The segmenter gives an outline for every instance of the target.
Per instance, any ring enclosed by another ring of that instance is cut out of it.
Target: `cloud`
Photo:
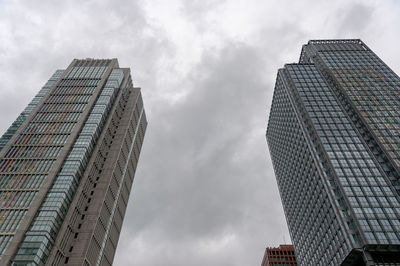
[[[148,266],[159,265],[208,265],[213,266],[260,265],[266,246],[275,246],[290,240],[265,139],[265,132],[277,69],[288,63],[297,62],[302,45],[310,39],[327,38],[360,37],[399,74],[400,62],[396,44],[399,37],[399,5],[389,1],[287,1],[240,0],[226,1],[183,1],[179,0],[117,1],[26,1],[0,1],[0,131],[4,131],[56,69],[65,68],[73,58],[118,58],[121,67],[131,67],[135,86],[141,86],[149,123],[114,263],[121,266],[130,265]]]
[[[132,259],[135,265],[159,265],[166,261],[180,260],[184,262],[190,257],[193,265],[200,265],[207,256],[210,265],[236,265],[231,262],[223,262],[220,257],[223,248],[228,252],[242,253],[243,260],[237,264],[245,263],[246,254],[253,248],[251,244],[253,234],[266,234],[253,229],[269,225],[267,219],[258,217],[260,205],[264,206],[263,212],[281,216],[280,222],[283,222],[280,204],[267,206],[269,199],[265,174],[268,170],[264,132],[266,120],[265,113],[265,100],[267,93],[264,75],[264,59],[258,56],[260,52],[257,47],[252,47],[245,44],[229,43],[220,53],[207,56],[190,72],[184,82],[191,93],[186,98],[160,113],[153,114],[154,118],[149,117],[150,122],[141,161],[153,161],[143,167],[138,174],[132,194],[139,198],[146,198],[146,202],[132,201],[134,211],[128,214],[127,220],[133,222],[132,226],[126,227],[135,242],[147,242],[148,246],[158,245],[162,240],[169,249],[160,249],[158,256],[151,256],[154,249],[144,250],[143,255]],[[263,253],[264,239],[258,250],[259,256],[254,256],[251,261],[258,262]],[[249,241],[249,247],[241,247],[241,241]],[[262,147],[256,150],[249,148],[261,143]],[[170,248],[177,251],[183,248],[186,252],[170,252]],[[276,238],[280,238],[282,233],[278,229]],[[258,186],[261,181],[265,186]],[[151,264],[146,260],[151,257]],[[277,192],[274,186],[275,197]]]
[[[347,35],[356,34],[360,34],[364,32],[373,21],[372,19],[374,14],[374,7],[370,5],[362,3],[356,3],[345,9],[341,9],[344,11],[341,15],[342,19],[339,24],[337,32],[343,34]]]

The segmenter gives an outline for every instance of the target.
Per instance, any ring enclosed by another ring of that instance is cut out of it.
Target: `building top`
[[[333,40],[310,40],[307,44],[303,45],[299,61],[299,63],[308,63],[312,62],[311,57],[315,55],[317,52],[326,51],[366,51],[370,50],[367,45],[366,45],[359,39],[335,39]]]
[[[279,247],[267,247],[265,252],[261,266],[278,265],[297,265],[293,245],[283,244],[285,245],[279,245]]]
[[[267,247],[267,250],[286,250],[284,251],[290,250],[294,251],[294,249],[293,245],[289,244],[282,244],[284,245],[279,245],[279,247]]]

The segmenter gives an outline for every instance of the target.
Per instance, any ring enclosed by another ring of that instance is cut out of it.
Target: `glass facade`
[[[61,169],[42,204],[22,243],[20,248],[14,261],[15,266],[20,263],[24,264],[29,260],[34,261],[39,264],[45,262],[51,250],[57,234],[71,202],[91,154],[118,92],[121,83],[123,78],[123,72],[119,69],[114,69],[111,73],[108,79],[86,121],[77,139],[63,164]],[[83,78],[96,78],[104,72],[105,68],[102,68],[98,76],[95,71],[94,74],[83,76]],[[69,78],[82,78],[78,71],[75,75],[68,75]],[[81,98],[75,97],[72,102],[82,102]],[[63,108],[61,104],[56,104],[54,108]],[[92,83],[94,88],[100,79]],[[81,103],[73,105],[85,105]],[[87,67],[89,73],[91,68]],[[74,73],[74,67],[71,72]],[[46,103],[42,106],[46,107]],[[80,96],[79,94],[73,96]]]
[[[22,124],[25,120],[26,118],[33,110],[44,96],[50,89],[51,87],[57,80],[60,77],[64,70],[57,70],[51,77],[48,81],[42,88],[39,92],[32,100],[24,110],[17,118],[3,135],[0,139],[0,151],[6,145],[8,141]]]
[[[352,249],[362,249],[374,259],[378,257],[382,261],[381,250],[375,250],[378,245],[393,251],[398,249],[400,244],[400,200],[396,185],[397,179],[396,164],[397,156],[396,149],[400,142],[393,134],[398,119],[396,91],[399,87],[398,78],[390,69],[359,40],[335,40],[333,41],[311,41],[303,47],[299,64],[290,64],[279,70],[267,132],[267,138],[290,231],[300,265],[339,265],[353,259]],[[313,184],[303,179],[313,179],[315,174],[308,172],[299,172],[305,167],[310,168],[304,158],[309,151],[312,155],[312,168],[317,166],[320,179],[324,185],[322,189],[327,195],[325,206],[320,204],[323,199],[309,202],[305,202],[314,192],[320,193],[318,184]],[[310,217],[308,208],[323,213],[313,219],[312,227],[304,227]],[[331,220],[326,220],[323,214],[326,207],[333,210]],[[293,124],[285,124],[282,118],[287,113],[291,113]],[[296,155],[299,145],[304,146],[307,151]],[[286,135],[294,131],[300,136],[291,136],[284,139]],[[292,209],[294,193],[298,204]],[[282,98],[286,98],[286,107],[281,107]],[[336,239],[337,236],[341,241],[330,240],[324,243],[324,239]],[[301,136],[303,145],[295,142]],[[304,185],[307,185],[305,189],[293,190]],[[393,257],[386,261],[393,262]]]
[[[49,171],[60,151],[68,133],[60,135],[55,132],[40,130],[36,130],[37,126],[42,124],[34,123],[30,123],[20,134],[5,154],[4,158],[0,159],[0,255],[3,255],[30,206],[35,198]],[[13,123],[0,140],[0,149],[1,151],[29,115],[37,106],[53,85],[62,74],[64,70],[57,70],[45,85],[33,99]],[[39,112],[38,117],[46,113],[44,112]]]
[[[330,190],[326,190],[327,183],[326,175],[315,162],[313,152],[307,144],[306,136],[303,132],[303,126],[298,120],[296,109],[292,106],[289,92],[285,84],[285,75],[280,70],[277,80],[273,100],[273,107],[270,114],[268,130],[268,142],[275,172],[292,240],[295,246],[296,256],[299,263],[305,262],[304,265],[317,265],[319,261],[327,262],[331,261],[338,262],[343,255],[350,250],[350,244],[345,238],[345,228],[341,227],[335,212],[335,207],[332,203]]]
[[[84,175],[92,159],[104,150],[96,149],[99,138],[117,122],[114,118],[117,110],[122,112],[117,115],[119,121],[124,110],[121,106],[120,96],[135,91],[130,80],[129,71],[119,68],[116,60],[76,60],[64,71],[57,71],[13,124],[0,141],[0,181],[0,257],[4,263],[12,263],[12,265],[43,265],[47,262],[52,250],[61,248],[56,244],[57,238],[65,223],[72,204],[81,196],[76,192],[86,185]],[[68,252],[63,251],[64,263],[68,262],[69,256],[65,257]],[[138,125],[146,122],[144,117],[141,121],[136,121]],[[108,144],[108,149],[113,149],[112,141]],[[131,160],[130,153],[124,160]],[[124,90],[120,89],[124,81]],[[115,214],[111,210],[111,218]],[[119,235],[114,233],[113,239]],[[105,141],[101,141],[102,147]],[[102,256],[97,260],[101,261]]]

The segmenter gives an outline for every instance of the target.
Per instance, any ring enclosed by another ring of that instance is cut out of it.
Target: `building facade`
[[[279,247],[275,248],[266,248],[266,249],[261,266],[293,266],[297,265],[294,250],[293,245],[279,245]]]
[[[74,59],[66,70],[57,70],[50,79],[6,132],[0,140],[0,265],[111,265],[113,260],[147,124],[140,89],[133,86],[129,68],[119,68],[117,59],[103,60],[88,59],[82,60]]]
[[[400,78],[376,55],[360,40],[314,40],[303,46],[299,63],[286,65],[278,71],[266,136],[292,241],[296,252],[297,262],[301,265],[390,265],[378,263],[399,263],[400,239]]]

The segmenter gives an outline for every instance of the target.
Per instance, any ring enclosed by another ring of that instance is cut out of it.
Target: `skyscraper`
[[[400,78],[360,40],[314,40],[303,46],[299,63],[286,65],[278,71],[267,131],[267,140],[291,237],[294,244],[297,260],[300,265],[372,265],[377,262],[399,262],[400,247]]]
[[[265,252],[261,266],[278,266],[276,265],[285,266],[293,266],[297,265],[294,250],[293,245],[279,245],[279,247],[275,248],[266,248]]]
[[[111,265],[113,260],[147,124],[140,89],[133,86],[129,68],[119,68],[117,59],[105,60],[87,59],[83,60],[73,60],[66,70],[57,70],[0,140],[0,265],[60,265],[66,263],[76,265]]]

